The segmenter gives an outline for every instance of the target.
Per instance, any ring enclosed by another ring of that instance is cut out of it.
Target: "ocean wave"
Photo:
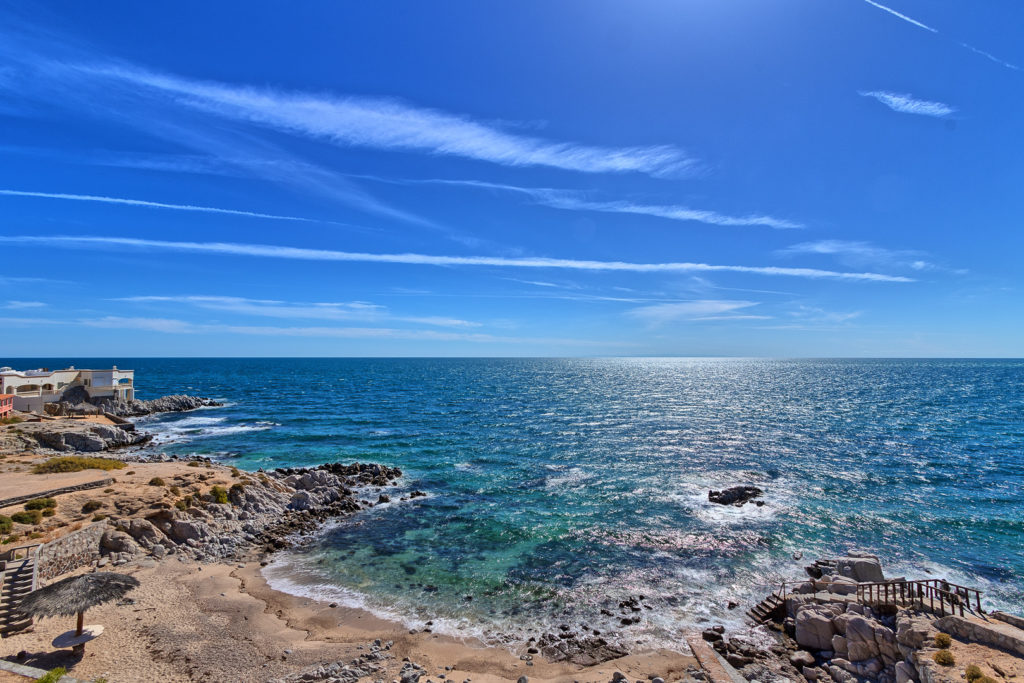
[[[197,439],[220,437],[249,432],[265,431],[281,425],[270,421],[258,421],[253,423],[227,424],[228,417],[221,417],[190,416],[181,419],[150,424],[145,426],[148,431],[153,433],[153,443],[157,445],[161,444],[185,442]]]

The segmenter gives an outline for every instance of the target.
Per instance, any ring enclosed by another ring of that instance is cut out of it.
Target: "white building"
[[[66,369],[53,371],[46,369],[19,371],[6,367],[0,368],[0,394],[14,394],[14,410],[43,412],[43,404],[59,401],[64,391],[72,387],[81,386],[86,390],[91,398],[120,398],[124,400],[134,400],[134,370],[120,370],[115,366],[110,369],[77,369],[72,366]]]

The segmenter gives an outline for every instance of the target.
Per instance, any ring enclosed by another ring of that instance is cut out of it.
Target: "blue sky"
[[[10,356],[483,355],[1024,356],[1023,268],[1024,158],[1020,129],[1024,116],[1024,6],[1014,0],[762,0],[582,1],[498,3],[10,3],[0,7],[0,354]]]

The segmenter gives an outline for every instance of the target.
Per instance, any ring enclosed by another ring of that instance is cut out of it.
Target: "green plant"
[[[127,466],[123,462],[107,458],[76,456],[61,456],[33,466],[32,472],[36,474],[47,474],[52,473],[75,472],[90,469],[110,470],[121,469]]]
[[[15,424],[19,423],[23,421],[20,417],[9,416],[11,417],[0,418],[0,425],[8,425]]]
[[[231,466],[233,467],[230,467],[231,476],[236,478],[240,476],[240,472],[237,467]]]
[[[944,633],[938,633],[934,638],[934,644],[936,648],[943,649],[947,649],[951,646],[952,640],[948,634]]]
[[[5,515],[0,515],[0,535],[4,534],[8,534],[12,531],[13,527],[13,520],[9,517]]]
[[[965,676],[966,680],[972,683],[978,679],[982,678],[984,674],[980,668],[976,664],[971,664],[966,667],[965,672]]]
[[[28,535],[28,539],[34,540],[39,538],[43,538],[44,534],[40,532],[33,532]]]
[[[977,679],[976,678],[974,683],[997,683],[997,681],[991,677],[987,676],[988,675],[984,675]]]
[[[149,485],[154,486],[165,486],[165,483],[163,479],[159,477],[153,477],[148,483]]]
[[[223,504],[228,504],[228,495],[226,489],[216,485],[211,488],[210,493],[216,503]]]
[[[41,677],[35,680],[35,683],[56,683],[67,674],[67,670],[63,667],[58,667],[49,671]]]
[[[54,498],[39,498],[28,501],[24,506],[24,510],[40,510],[50,508],[55,508],[57,503]]]
[[[109,683],[107,678],[101,676],[101,677],[94,679],[93,679],[92,683]]]
[[[197,461],[190,461],[187,466],[192,467],[200,467],[200,463]]]
[[[41,511],[42,516],[45,517],[51,517],[55,515],[56,511],[54,508],[46,508]]]
[[[33,510],[29,511],[17,512],[10,516],[12,521],[21,524],[32,525],[37,524],[41,521],[42,513],[38,510]]]
[[[82,507],[81,511],[84,513],[90,513],[95,511],[104,506],[103,502],[95,500],[88,500]]]
[[[108,488],[103,490],[104,493],[111,493],[115,491],[116,490],[112,488]]]
[[[96,514],[92,519],[93,522],[98,522],[103,520],[107,518],[107,515],[103,514]]]
[[[950,667],[955,665],[955,658],[952,652],[946,649],[943,649],[936,652],[933,656],[934,661],[941,666]]]
[[[173,495],[176,496],[180,495],[181,492],[179,486],[175,485],[171,485],[169,488],[169,492]]]

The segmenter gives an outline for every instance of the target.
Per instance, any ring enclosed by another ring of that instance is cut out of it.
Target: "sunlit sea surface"
[[[140,421],[157,436],[155,449],[168,453],[209,455],[247,470],[357,460],[400,466],[403,490],[422,489],[428,497],[383,505],[329,528],[311,546],[279,555],[266,572],[277,588],[366,608],[417,627],[432,618],[435,630],[500,640],[571,623],[617,631],[628,644],[672,645],[682,631],[707,622],[738,623],[750,600],[780,579],[799,577],[808,559],[853,548],[878,552],[890,576],[942,576],[983,589],[990,606],[1024,611],[1024,360],[464,359],[186,359],[66,360],[4,361],[16,367],[111,364],[135,368],[138,398],[185,392],[221,398],[228,406]],[[764,507],[725,508],[707,502],[708,489],[751,483],[766,490]],[[599,611],[639,594],[652,606],[637,625],[626,627]],[[730,599],[744,606],[730,612]]]

